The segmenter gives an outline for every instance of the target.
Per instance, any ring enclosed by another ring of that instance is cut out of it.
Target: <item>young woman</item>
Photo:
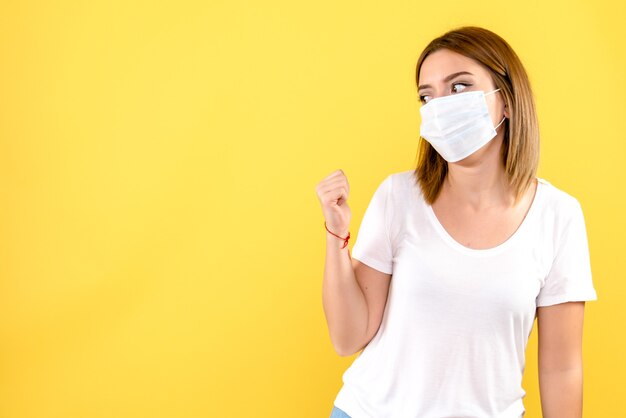
[[[582,414],[582,334],[584,301],[597,299],[592,282],[585,223],[578,200],[537,176],[539,132],[530,83],[521,62],[506,41],[490,31],[476,27],[463,27],[433,39],[418,59],[416,71],[422,118],[417,169],[391,174],[378,187],[364,215],[351,256],[347,247],[351,214],[348,204],[349,186],[345,173],[338,169],[316,185],[328,233],[323,288],[323,304],[332,343],[339,355],[347,356],[363,350],[343,376],[344,385],[335,399],[332,417],[371,418],[516,418],[524,416],[522,377],[525,365],[525,347],[536,317],[538,325],[540,394],[544,418],[580,418]]]

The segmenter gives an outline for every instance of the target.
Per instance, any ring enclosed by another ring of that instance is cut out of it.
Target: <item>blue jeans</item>
[[[340,409],[335,406],[333,406],[333,411],[332,409],[330,418],[350,418],[350,416],[346,414],[343,410]],[[521,418],[525,415],[525,410],[520,417]]]
[[[330,418],[350,418],[350,416],[346,414],[343,410],[340,409],[335,406],[333,406],[333,409],[331,413]]]

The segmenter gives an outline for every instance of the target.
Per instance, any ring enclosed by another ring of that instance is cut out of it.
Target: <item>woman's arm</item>
[[[332,343],[338,354],[344,356],[352,355],[364,347],[373,337],[380,326],[387,299],[391,275],[380,272],[348,256],[347,249],[340,249],[341,241],[327,233],[327,249],[323,283],[323,306]]]
[[[582,418],[583,384],[582,341],[584,302],[569,302],[559,304],[537,308],[538,342],[538,358],[539,380],[542,410],[544,418]]]
[[[327,241],[323,285],[323,306],[332,343],[336,351],[343,356],[352,355],[362,348],[373,338],[381,323],[387,297],[391,275],[376,270],[350,257],[349,250],[343,240],[327,233]],[[349,192],[349,184],[343,170],[336,170],[318,184],[316,189],[328,228],[340,237],[347,237],[351,216],[351,212],[347,203]]]

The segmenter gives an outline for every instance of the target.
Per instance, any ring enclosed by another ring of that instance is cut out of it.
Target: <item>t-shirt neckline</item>
[[[523,220],[516,230],[506,240],[494,247],[483,249],[473,249],[462,244],[452,237],[440,222],[430,204],[428,204],[422,197],[422,202],[425,207],[427,215],[431,223],[442,239],[450,246],[463,253],[474,256],[490,256],[503,251],[514,243],[524,231],[537,210],[536,208],[539,204],[543,191],[546,182],[542,178],[537,178],[537,186],[530,206]]]

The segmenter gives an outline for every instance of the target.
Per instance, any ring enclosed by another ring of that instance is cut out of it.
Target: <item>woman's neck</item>
[[[468,206],[475,210],[479,210],[495,206],[512,206],[515,200],[501,159],[499,142],[496,137],[488,146],[460,162],[448,164],[448,172],[441,192],[446,194],[446,199],[458,205]]]

